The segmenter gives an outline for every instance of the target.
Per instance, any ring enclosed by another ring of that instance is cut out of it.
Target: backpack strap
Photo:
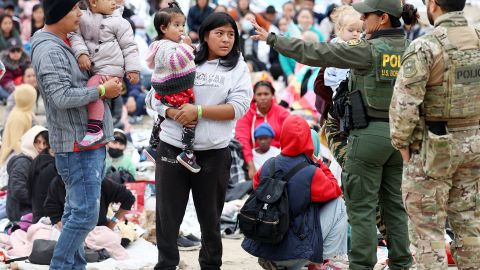
[[[302,161],[294,167],[289,171],[288,172],[283,179],[284,179],[285,182],[287,182],[298,172],[304,168],[310,165],[310,164],[305,161]]]
[[[273,178],[276,170],[275,167],[275,158],[273,157],[271,158],[265,162],[266,165],[268,161],[269,167],[269,176]]]

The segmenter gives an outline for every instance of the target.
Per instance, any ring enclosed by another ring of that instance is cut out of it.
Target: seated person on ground
[[[46,141],[46,147],[32,162],[28,173],[27,186],[28,197],[32,207],[32,212],[33,216],[32,223],[37,223],[42,217],[46,216],[44,205],[50,183],[58,174],[55,165],[55,158],[48,141],[48,134],[44,138]]]
[[[336,179],[333,176],[327,166],[320,161],[315,162],[314,144],[312,140],[310,128],[305,120],[299,116],[288,116],[283,126],[280,140],[281,154],[271,161],[267,161],[255,175],[253,185],[256,190],[263,178],[270,176],[271,162],[275,164],[275,175],[284,175],[305,161],[308,165],[295,173],[286,184],[289,206],[289,215],[288,230],[279,243],[271,244],[247,238],[242,242],[242,248],[252,255],[259,258],[259,262],[262,267],[275,266],[290,270],[298,270],[310,262],[322,267],[326,260],[331,259],[335,256],[347,253],[347,218],[345,204],[341,197],[342,193]]]
[[[276,147],[271,145],[272,141],[275,136],[275,133],[272,128],[268,123],[263,123],[256,128],[254,132],[254,136],[257,147],[252,150],[253,158],[254,165],[257,172],[260,168],[267,160],[280,154],[280,149]]]
[[[124,218],[126,214],[130,211],[132,206],[135,201],[135,198],[129,190],[125,186],[118,184],[104,178],[101,185],[100,205],[99,216],[97,226],[106,226],[113,229],[118,222]],[[64,212],[65,198],[66,195],[65,184],[59,175],[58,177],[54,178],[50,184],[46,200],[45,201],[44,206],[46,214],[49,217],[52,224],[56,224],[60,230],[62,226],[62,217]],[[121,203],[120,207],[113,217],[111,219],[107,218],[108,207],[109,207],[111,203]]]
[[[113,167],[113,171],[119,171],[123,170],[131,174],[134,180],[136,176],[136,168],[132,161],[130,156],[124,153],[127,146],[127,136],[122,130],[118,129],[114,129],[114,141],[112,141],[107,144],[107,154],[105,162],[106,167],[105,168],[105,173],[112,171],[111,167]]]
[[[13,222],[18,221],[24,215],[32,212],[31,202],[29,199],[27,187],[28,175],[33,159],[37,157],[38,154],[48,147],[48,132],[43,126],[34,126],[23,135],[21,139],[21,153],[12,157],[7,164],[8,180],[8,184],[7,189],[8,193],[7,197],[6,210],[8,219]]]

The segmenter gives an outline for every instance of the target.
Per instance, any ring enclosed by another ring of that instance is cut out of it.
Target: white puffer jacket
[[[134,39],[133,31],[129,22],[122,17],[123,8],[119,8],[111,15],[105,15],[93,13],[89,10],[83,11],[83,15],[81,18],[79,32],[70,34],[69,39],[77,59],[83,54],[89,55],[92,64],[92,70],[93,74],[107,75],[112,76],[123,77],[126,72],[139,72],[141,67],[137,45]]]

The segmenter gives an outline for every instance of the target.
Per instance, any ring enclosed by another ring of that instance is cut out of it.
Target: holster
[[[368,118],[363,102],[360,90],[354,90],[349,94],[350,98],[351,108],[351,114],[353,126],[353,128],[358,129],[366,128],[368,125]]]
[[[427,121],[426,124],[427,127],[429,131],[436,135],[441,136],[446,135],[447,133],[447,122],[445,121],[431,122]]]

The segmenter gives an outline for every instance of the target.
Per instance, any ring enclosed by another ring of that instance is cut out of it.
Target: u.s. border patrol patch
[[[350,46],[355,46],[359,44],[360,44],[361,41],[358,39],[353,39],[348,41],[347,40],[347,44]]]
[[[413,59],[408,59],[410,60],[406,60],[403,64],[403,73],[405,77],[410,78],[414,76],[417,72],[417,71],[416,67],[415,62]]]

